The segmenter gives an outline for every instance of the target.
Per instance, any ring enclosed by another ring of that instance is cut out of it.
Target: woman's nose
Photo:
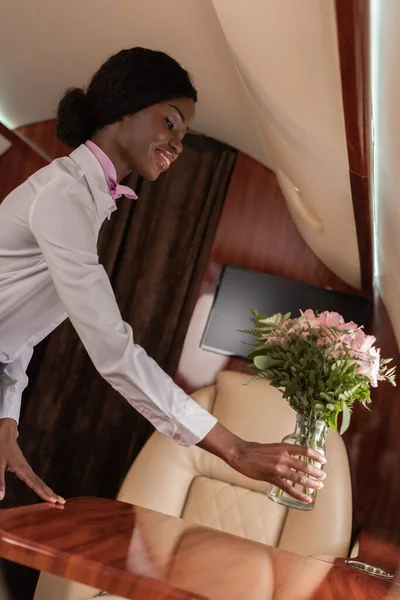
[[[171,138],[170,143],[171,148],[173,148],[174,152],[178,155],[182,152],[183,148],[183,146],[181,138],[180,139],[179,133]]]

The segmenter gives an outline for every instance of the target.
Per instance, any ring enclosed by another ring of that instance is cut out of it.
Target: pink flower
[[[370,348],[375,344],[376,340],[374,336],[370,335],[366,335],[360,328],[352,332],[344,334],[341,338],[341,342],[348,346],[352,350],[356,353],[359,354],[367,353]]]
[[[318,326],[319,322],[319,317],[317,317],[312,309],[307,309],[307,310],[303,312],[304,311],[300,310],[301,315],[307,323],[307,325],[311,327]]]
[[[344,334],[340,337],[340,343],[344,344],[345,345],[349,348],[352,349],[353,337],[351,334],[346,334],[348,333]]]
[[[378,387],[378,381],[384,380],[385,378],[379,374],[380,362],[380,350],[374,347],[370,347],[367,353],[361,358],[355,361],[358,365],[358,372],[363,375],[369,378],[372,387]],[[372,335],[367,337],[373,337]]]
[[[380,364],[380,350],[375,347],[376,338],[371,335],[367,335],[359,328],[358,328],[350,333],[343,335],[340,341],[350,349],[350,353],[358,366],[358,372],[363,375],[369,378],[372,387],[377,387],[379,381],[385,379],[379,374]]]
[[[349,330],[349,331],[361,329],[363,327],[360,327],[355,323],[351,321],[352,322],[345,322],[338,326],[339,329],[344,330]]]
[[[350,330],[355,330],[359,327],[353,322],[345,323],[343,317],[339,313],[327,311],[322,312],[320,315],[316,316],[313,310],[309,309],[305,311],[300,311],[301,315],[307,322],[310,327],[318,327],[322,328],[329,327],[336,327],[341,329]]]
[[[338,327],[344,324],[344,320],[342,316],[338,313],[334,312],[325,311],[321,313],[317,319],[318,323],[322,326],[333,327]]]
[[[288,328],[287,335],[297,332],[302,329],[306,326],[303,322],[297,321],[299,322],[295,322],[289,329]]]
[[[317,318],[313,310],[312,309],[308,309],[305,311],[300,310],[300,312],[301,316],[306,318],[307,319],[313,319]]]
[[[359,352],[364,353],[371,349],[375,343],[377,339],[373,336],[364,334],[361,330],[355,332],[352,343],[352,348]]]
[[[343,317],[339,313],[326,311],[317,316],[311,308],[300,312],[301,318],[288,320],[289,328],[286,335],[295,334],[304,337],[310,336],[308,328],[313,328],[316,334],[315,338],[317,346],[322,346],[329,342],[331,356],[343,357],[344,345],[348,348],[350,359],[356,363],[359,374],[369,378],[371,387],[377,387],[379,381],[386,380],[380,373],[380,350],[375,347],[376,337],[365,334],[362,327],[353,322],[345,322]],[[269,342],[283,344],[284,340],[282,336],[269,337]],[[336,328],[339,332],[335,339],[334,347],[332,348],[332,335],[328,328]]]

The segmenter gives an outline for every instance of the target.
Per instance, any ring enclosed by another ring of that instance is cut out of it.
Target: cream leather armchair
[[[289,510],[267,499],[269,484],[252,480],[236,472],[219,459],[195,447],[187,448],[156,432],[150,438],[134,462],[125,479],[117,499],[149,508],[242,537],[304,555],[332,555],[346,557],[349,552],[352,518],[352,499],[350,473],[346,450],[339,433],[329,432],[327,442],[327,459],[325,487],[319,494],[314,510],[309,512]],[[221,423],[245,439],[261,442],[277,442],[294,429],[295,415],[279,392],[263,380],[246,386],[250,376],[241,373],[225,371],[219,374],[215,386],[204,388],[193,394],[193,398],[219,419]],[[98,594],[99,590],[43,574],[40,578],[34,600],[89,600]],[[117,600],[115,596],[106,596],[110,599]]]

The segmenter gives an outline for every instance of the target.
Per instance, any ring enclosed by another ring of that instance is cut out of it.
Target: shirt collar
[[[85,146],[95,155],[103,170],[111,197],[115,200],[119,198],[123,195],[131,199],[137,199],[138,197],[132,189],[127,186],[118,184],[116,170],[111,160],[105,152],[91,140],[87,140]]]
[[[110,218],[112,212],[117,208],[114,198],[112,198],[102,166],[91,150],[84,144],[82,144],[70,154],[70,158],[80,166],[84,174],[97,207],[98,216],[102,221],[106,218]]]

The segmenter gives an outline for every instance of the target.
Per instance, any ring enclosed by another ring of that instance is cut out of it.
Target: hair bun
[[[92,136],[93,131],[89,114],[87,97],[83,89],[79,88],[71,88],[63,96],[58,106],[57,117],[57,137],[64,143],[72,148],[76,148],[87,140]]]

